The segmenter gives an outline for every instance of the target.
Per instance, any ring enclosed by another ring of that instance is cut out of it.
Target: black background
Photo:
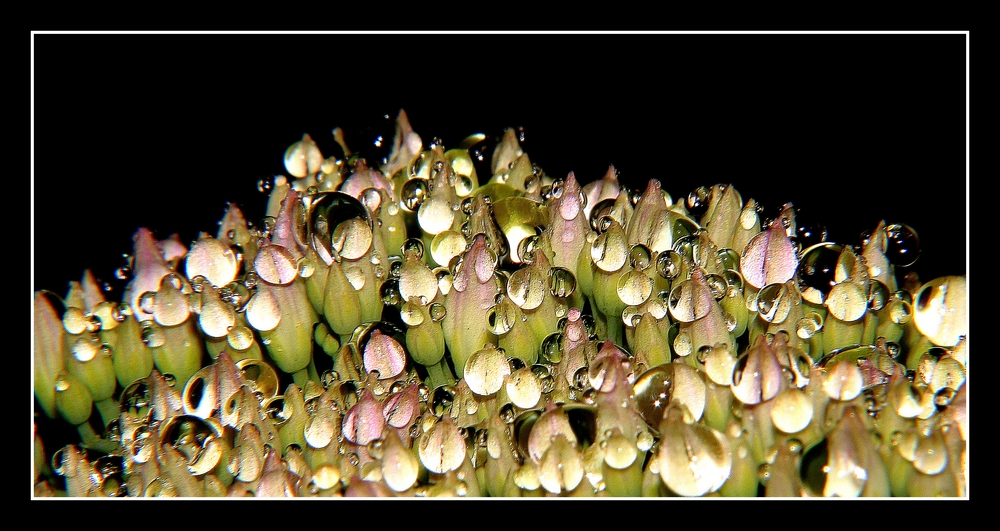
[[[101,279],[110,281],[138,226],[147,226],[162,238],[176,232],[188,243],[204,230],[213,234],[229,200],[240,204],[250,221],[262,217],[267,198],[256,190],[257,180],[283,173],[283,151],[308,131],[326,156],[340,154],[329,131],[341,126],[352,149],[368,149],[379,134],[391,141],[392,119],[402,107],[425,144],[437,136],[449,148],[476,131],[498,136],[507,127],[524,127],[524,151],[549,174],[560,178],[572,170],[582,182],[598,179],[614,163],[623,182],[636,187],[655,177],[677,201],[701,184],[732,183],[745,199],[753,197],[773,216],[784,202],[793,202],[805,215],[827,225],[830,240],[854,244],[881,220],[908,224],[920,234],[923,254],[912,268],[924,279],[967,272],[968,182],[966,168],[966,35],[807,35],[484,35],[34,35],[33,40],[33,290],[48,289],[60,293],[88,267]]]

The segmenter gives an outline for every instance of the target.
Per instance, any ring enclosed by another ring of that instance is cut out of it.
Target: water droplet
[[[831,399],[843,401],[852,400],[861,393],[864,383],[863,376],[860,370],[856,364],[846,361],[837,360],[826,367],[826,373],[823,379],[822,385],[824,391]]]
[[[298,267],[298,275],[302,278],[309,278],[315,273],[316,269],[316,264],[309,258],[304,257],[299,260]]]
[[[541,305],[546,294],[547,283],[546,278],[536,267],[522,267],[511,275],[507,285],[507,295],[512,302],[522,309],[531,310]]]
[[[711,289],[705,285],[693,280],[685,280],[672,288],[668,297],[668,309],[672,317],[681,322],[693,322],[708,315],[712,308],[712,304],[716,304]]]
[[[631,267],[634,269],[642,271],[646,269],[651,263],[651,251],[647,246],[640,244],[636,244],[631,247],[628,260]]]
[[[962,337],[968,335],[968,323],[966,285],[965,276],[947,276],[935,279],[923,285],[915,296],[914,312],[913,319],[917,329],[935,345],[946,346],[956,346]]]
[[[232,328],[227,335],[227,341],[232,348],[239,351],[245,350],[253,344],[253,332],[247,327],[240,325]]]
[[[154,348],[163,346],[166,342],[166,336],[161,327],[155,324],[151,321],[144,321],[142,326],[141,337],[142,341],[147,347]]]
[[[381,284],[380,291],[380,296],[384,305],[395,306],[402,303],[402,298],[399,293],[399,283],[397,278],[390,278]]]
[[[726,280],[723,276],[715,274],[710,274],[705,277],[706,283],[711,290],[714,298],[718,301],[723,299],[726,296],[729,286]]]
[[[663,423],[664,427],[657,456],[660,477],[666,486],[676,493],[685,496],[700,496],[718,490],[729,477],[732,470],[732,460],[730,444],[725,435],[705,426],[697,424],[686,424],[679,418],[668,413],[668,420]]]
[[[830,291],[836,283],[835,277],[837,266],[843,246],[832,243],[822,243],[806,249],[803,254],[796,276],[803,299],[814,304],[822,304]]]
[[[633,270],[627,272],[618,279],[616,290],[620,300],[627,305],[637,306],[647,301],[652,293],[654,285],[654,280],[641,271]]]
[[[707,211],[711,196],[711,190],[705,186],[700,186],[688,194],[686,202],[687,209],[693,218],[698,219],[702,217]]]
[[[892,321],[897,324],[905,324],[909,322],[913,313],[911,304],[905,300],[893,299],[889,304],[889,316]]]
[[[412,327],[418,326],[424,322],[424,316],[421,308],[418,303],[411,299],[403,304],[400,309],[400,318],[407,326]]]
[[[620,270],[627,262],[629,250],[625,233],[623,229],[617,222],[613,222],[608,228],[595,239],[591,247],[591,257],[595,265],[602,271],[610,273]]]
[[[814,312],[809,312],[811,313],[799,319],[796,325],[796,334],[799,338],[808,340],[823,328],[823,321],[822,316]]]
[[[783,391],[775,397],[770,416],[775,427],[786,433],[796,433],[806,428],[812,420],[814,408],[812,400],[805,391],[793,387]]]
[[[254,270],[259,278],[271,284],[280,285],[290,284],[296,277],[299,271],[292,253],[280,245],[268,245],[258,250],[254,260]]]
[[[87,322],[88,320],[83,309],[74,307],[69,307],[63,315],[62,323],[65,330],[70,334],[76,335],[84,332],[87,328]],[[140,299],[140,304],[142,303],[142,299]]]
[[[540,353],[540,363],[558,364],[562,358],[562,350],[563,334],[559,332],[555,332],[550,334],[542,341]]]
[[[575,276],[570,270],[560,267],[552,267],[549,271],[548,275],[549,285],[549,290],[552,296],[560,298],[568,298],[575,292],[576,286],[576,280]]]
[[[681,357],[690,355],[693,347],[692,344],[692,339],[688,333],[678,333],[673,342],[674,351]]]
[[[768,322],[782,323],[786,319],[790,312],[793,304],[791,300],[794,295],[790,293],[785,284],[770,284],[759,291],[757,298],[757,304],[758,312],[761,318]]]
[[[148,314],[153,314],[155,306],[156,292],[152,291],[147,291],[142,294],[139,299],[139,306],[141,311]]]
[[[863,317],[866,312],[868,305],[868,298],[859,285],[850,281],[846,281],[837,284],[831,288],[825,302],[825,304],[831,315],[839,320],[849,322],[857,321]]]
[[[250,326],[259,331],[265,332],[276,329],[281,320],[281,313],[277,298],[269,289],[259,290],[250,300],[245,311],[247,321]]]
[[[100,339],[96,336],[92,336],[88,337],[81,337],[74,342],[71,349],[73,355],[79,362],[86,362],[91,360],[97,355],[101,348]]]
[[[422,260],[424,255],[424,246],[422,240],[418,238],[410,238],[405,240],[401,248],[401,252],[405,258],[408,253],[413,253],[417,259]]]
[[[509,365],[503,352],[492,345],[487,345],[487,347],[476,351],[467,361],[465,369],[465,380],[470,389],[476,394],[482,396],[492,395],[501,389],[506,377],[511,374]]]
[[[657,271],[660,276],[668,280],[675,279],[680,272],[683,262],[682,256],[672,249],[663,252],[658,255],[656,262]]]
[[[874,311],[879,311],[883,309],[890,299],[890,295],[888,287],[885,284],[875,278],[871,279],[869,284],[868,305],[869,308]]]
[[[920,254],[920,243],[917,233],[911,227],[901,224],[894,224],[886,227],[887,244],[885,254],[889,261],[896,266],[905,267],[911,266],[916,261]]]

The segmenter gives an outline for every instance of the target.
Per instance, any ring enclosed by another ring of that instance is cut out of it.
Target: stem
[[[100,414],[105,427],[109,425],[112,422],[119,420],[120,416],[120,408],[118,402],[110,398],[95,402],[95,406]]]
[[[305,389],[306,384],[310,379],[309,368],[304,368],[292,374],[293,382],[301,389]],[[315,371],[315,368],[312,369]]]
[[[315,359],[311,356],[310,362],[307,368],[308,372],[309,378],[310,379],[317,383],[321,381],[320,376],[316,367],[315,363]]]
[[[111,453],[119,449],[118,445],[106,439],[103,439],[94,432],[93,428],[86,422],[76,427],[81,437],[83,446],[88,448],[107,453]]]
[[[454,385],[456,379],[447,364],[447,363],[443,357],[438,363],[426,366],[428,373],[428,379],[434,385],[428,386],[433,389],[441,385]]]

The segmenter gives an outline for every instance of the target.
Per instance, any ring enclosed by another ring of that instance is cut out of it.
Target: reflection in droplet
[[[560,267],[552,267],[549,271],[548,275],[549,285],[549,290],[552,296],[560,298],[568,298],[574,293],[577,285],[575,276],[570,270]]]
[[[823,321],[822,316],[815,312],[810,312],[809,314],[799,319],[796,325],[796,334],[799,338],[808,340],[823,328]]]
[[[542,342],[540,350],[540,356],[539,363],[555,364],[560,362],[562,358],[562,352],[563,334],[560,332],[555,332],[547,336]]]
[[[654,280],[641,271],[633,269],[620,276],[618,281],[616,290],[620,300],[627,305],[638,306],[647,300],[652,293],[654,285]]]
[[[894,298],[889,304],[889,316],[892,321],[897,324],[905,324],[909,322],[913,313],[911,304],[907,301]]]
[[[538,403],[541,397],[542,391],[542,385],[540,380],[530,368],[525,367],[517,370],[512,373],[508,379],[506,386],[507,395],[516,406],[522,409],[529,409],[535,407]]]
[[[635,244],[630,248],[628,260],[630,267],[642,271],[649,267],[651,263],[651,252],[649,248],[642,244]]]
[[[511,374],[510,367],[503,352],[492,345],[486,347],[475,352],[467,361],[464,376],[465,380],[471,390],[479,396],[489,396],[500,390],[506,377]]]
[[[880,311],[889,302],[890,296],[888,287],[882,282],[872,277],[869,284],[868,305],[871,310],[876,311]]]
[[[775,397],[770,417],[775,427],[786,433],[796,433],[806,428],[812,420],[813,414],[813,401],[804,390],[792,387],[785,390]]]
[[[416,212],[425,199],[428,195],[427,179],[415,178],[409,180],[404,183],[400,194],[402,207],[409,212]]]
[[[680,273],[683,262],[683,257],[677,252],[671,249],[660,253],[657,257],[656,262],[657,271],[660,276],[668,280],[672,280]]]
[[[511,301],[522,309],[531,310],[541,305],[546,294],[547,285],[545,276],[537,269],[533,267],[522,267],[511,275],[507,285],[507,294]]]
[[[487,311],[486,316],[487,326],[491,333],[498,336],[503,335],[510,331],[517,323],[519,310],[509,298],[499,295],[499,302],[493,306]]]
[[[868,298],[859,285],[850,281],[846,281],[835,285],[830,291],[825,303],[826,306],[831,315],[841,321],[851,322],[856,321],[862,318],[866,312],[868,305]]]
[[[837,360],[826,367],[827,371],[823,381],[823,389],[827,396],[835,400],[845,401],[852,400],[860,394],[864,383],[862,374],[857,364],[842,360]]]

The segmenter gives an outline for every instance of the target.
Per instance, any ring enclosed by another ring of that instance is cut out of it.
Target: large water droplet
[[[711,189],[705,186],[700,186],[689,193],[686,199],[686,208],[693,218],[698,219],[702,217],[707,211],[711,197]]]
[[[654,285],[654,281],[643,272],[634,269],[627,272],[619,278],[616,289],[618,295],[620,300],[627,305],[638,306],[647,300],[652,293]]]
[[[499,302],[489,309],[486,314],[487,326],[494,335],[503,335],[510,331],[517,322],[518,310],[511,300],[501,295]]]
[[[507,294],[511,301],[522,309],[527,310],[535,309],[543,303],[547,288],[546,277],[537,269],[533,267],[523,267],[512,274],[507,284]]]
[[[259,291],[250,299],[246,311],[246,316],[248,324],[258,331],[266,332],[275,329],[281,321],[281,314],[277,299],[267,288]]]
[[[507,394],[513,404],[522,409],[529,409],[535,407],[538,403],[541,397],[542,391],[542,384],[531,368],[525,367],[512,372],[507,382],[506,387]]]
[[[577,285],[575,276],[570,270],[560,267],[552,267],[548,274],[549,286],[549,290],[552,296],[560,298],[568,298],[574,293]]]
[[[541,346],[539,363],[558,364],[562,358],[562,349],[563,335],[560,331],[550,334],[543,340]]]
[[[622,268],[627,262],[629,250],[624,230],[615,222],[604,232],[597,237],[591,247],[591,256],[594,263],[602,272],[615,272]]]
[[[267,245],[259,250],[254,259],[254,268],[260,279],[274,285],[286,285],[294,281],[298,273],[297,263],[292,253],[280,245]]]
[[[887,244],[885,254],[889,261],[896,266],[905,267],[911,266],[916,261],[920,254],[920,243],[917,233],[911,227],[901,224],[894,224],[886,227]]]
[[[856,364],[851,362],[838,360],[834,362],[826,367],[827,371],[823,380],[823,389],[827,396],[834,400],[847,401],[852,400],[860,394],[864,384],[863,377],[860,370]]]
[[[338,227],[350,220],[357,219],[366,224],[369,230],[374,226],[369,210],[357,199],[345,193],[339,192],[325,192],[308,196],[302,198],[309,214],[309,233],[313,244],[319,243],[325,250],[315,249],[321,254],[331,255],[334,248],[334,234]],[[347,230],[354,224],[349,222],[342,230],[341,237],[348,236],[343,231],[353,233],[356,229]],[[348,249],[349,253],[356,254],[356,248],[361,245],[355,245]]]
[[[430,471],[436,473],[443,473],[458,469],[466,459],[467,453],[466,442],[460,433],[458,428],[451,420],[449,416],[444,416],[442,420],[434,424],[420,439],[418,447],[418,453],[421,463]]]
[[[424,201],[428,194],[427,180],[420,178],[414,178],[405,182],[401,191],[401,206],[406,210],[410,212],[416,212]]]
[[[465,369],[465,380],[471,390],[478,395],[489,396],[499,391],[503,384],[504,378],[510,374],[510,367],[503,352],[492,345],[477,351],[468,359]]]
[[[966,287],[966,280],[964,276],[947,276],[935,279],[923,285],[915,296],[914,313],[913,317],[916,328],[934,344],[948,347],[957,345],[962,337],[968,335],[968,317]]]
[[[836,282],[835,277],[838,261],[844,246],[832,243],[822,243],[806,249],[804,252],[796,274],[800,292],[805,300],[814,304],[822,304],[827,295]]]
[[[792,387],[785,390],[775,397],[770,416],[775,427],[786,433],[796,433],[806,428],[812,420],[813,414],[813,401],[804,390]]]
[[[683,496],[699,496],[718,490],[729,477],[732,470],[732,460],[729,442],[724,435],[708,427],[696,424],[686,424],[680,419],[664,421],[658,456],[660,478],[666,486],[676,493]]]
[[[856,321],[862,318],[866,312],[868,305],[868,298],[859,285],[850,281],[846,281],[835,285],[829,292],[825,305],[832,316],[842,321],[851,322]]]
[[[668,280],[672,280],[680,273],[683,262],[683,257],[677,252],[671,249],[660,253],[657,257],[656,262],[657,271],[660,276]]]
[[[711,290],[705,285],[693,280],[686,280],[676,285],[670,292],[668,300],[668,309],[673,318],[681,322],[693,322],[708,315],[715,301]]]

